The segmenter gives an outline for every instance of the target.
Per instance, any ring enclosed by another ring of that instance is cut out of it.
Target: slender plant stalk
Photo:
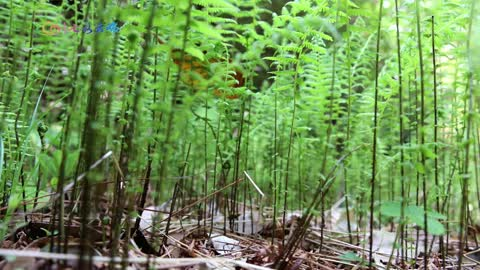
[[[14,91],[14,79],[16,75],[17,69],[17,53],[11,49],[12,45],[12,39],[14,30],[15,32],[14,23],[14,15],[15,9],[14,5],[13,0],[10,0],[9,5],[10,8],[8,28],[9,28],[8,32],[7,47],[6,52],[11,55],[11,62],[7,67],[9,68],[10,74],[9,78],[3,78],[2,83],[2,87],[1,91],[2,97],[2,101],[4,104],[4,108],[0,125],[0,132],[4,133],[7,127],[6,122],[7,111],[11,108],[11,103],[13,99]],[[12,189],[14,185],[14,180],[5,180],[3,191],[4,195],[3,196],[2,206],[5,207],[8,205],[9,199]],[[4,237],[2,233],[0,236]],[[7,84],[7,87],[4,85]],[[11,158],[15,159],[16,157]]]
[[[399,133],[400,155],[400,167],[401,197],[401,206],[400,229],[400,246],[402,250],[402,254],[401,259],[404,263],[406,256],[406,245],[404,245],[405,241],[405,209],[408,198],[407,199],[405,185],[405,163],[404,149],[403,145],[405,144],[404,136],[403,109],[403,86],[402,65],[400,37],[399,17],[398,6],[398,0],[395,0],[396,27],[397,56],[398,66],[398,78],[399,86],[398,84],[399,114]]]
[[[477,132],[474,133],[474,135],[476,143],[476,148],[474,144],[474,164],[479,164],[478,156],[480,151],[480,133],[479,128],[476,128]],[[479,166],[475,166],[475,179],[477,196],[478,204],[480,208],[480,184],[478,180],[480,175],[479,168]]]
[[[39,135],[41,146],[41,153],[45,153],[46,148],[45,137],[45,133],[47,132],[48,128],[42,123],[41,122],[38,126],[37,131]],[[38,199],[40,191],[41,180],[43,177],[42,170],[40,165],[39,163],[38,170],[37,181],[35,189],[35,194],[34,198],[33,209],[37,208]]]
[[[122,170],[123,176],[122,175],[124,185],[120,190],[117,210],[117,214],[115,222],[112,222],[112,226],[120,227],[120,215],[125,207],[127,210],[127,216],[134,212],[132,200],[134,196],[133,192],[128,189],[127,183],[131,185],[137,182],[133,181],[134,177],[129,167],[130,161],[136,161],[140,146],[134,141],[137,131],[137,127],[141,122],[141,101],[143,97],[143,80],[149,54],[150,47],[152,46],[152,36],[153,22],[158,4],[156,0],[151,3],[151,7],[146,26],[146,31],[144,35],[145,45],[142,51],[137,75],[136,76],[135,92],[134,92],[131,116],[129,123],[125,131],[125,146],[128,153],[121,157],[120,166]],[[129,243],[131,235],[131,219],[127,218],[125,221],[125,243]],[[123,246],[123,257],[124,259],[128,258],[128,253],[129,245],[127,244]],[[127,265],[124,260],[122,264],[122,269],[126,269]],[[115,244],[118,244],[118,236],[117,236]],[[112,246],[112,250],[118,248]]]
[[[305,236],[305,235],[314,216],[313,209],[317,209],[328,192],[332,186],[336,177],[336,173],[338,168],[344,161],[348,156],[362,147],[362,146],[357,147],[338,159],[335,164],[330,171],[326,176],[326,181],[320,183],[319,181],[314,193],[315,195],[309,205],[305,212],[300,219],[297,226],[294,230],[289,239],[282,252],[278,257],[276,261],[274,266],[276,269],[283,270],[288,267],[288,262],[291,258],[301,242]]]
[[[66,236],[68,235],[68,229],[70,222],[65,227],[64,213],[65,203],[64,188],[66,177],[66,169],[68,146],[72,129],[72,118],[78,95],[76,86],[80,65],[80,57],[82,49],[83,49],[85,33],[82,32],[79,43],[76,50],[71,82],[70,94],[67,98],[66,102],[67,118],[64,125],[65,129],[61,142],[61,148],[62,156],[59,168],[59,174],[56,194],[58,194],[58,201],[54,201],[53,214],[54,218],[58,212],[58,221],[59,235],[57,244],[59,247],[62,242],[62,252],[67,253],[68,249],[68,241]],[[85,23],[88,19],[90,11],[90,7],[91,1],[86,2]],[[54,244],[51,242],[51,253],[53,250]],[[51,225],[55,227],[53,220]],[[75,182],[77,177],[75,176]]]
[[[205,116],[206,121],[204,121],[204,173],[203,192],[203,196],[206,196],[208,193],[208,180],[209,176],[208,171],[208,122],[208,97],[205,97],[204,105],[205,109],[204,118]],[[206,229],[207,215],[207,203],[204,204],[203,215],[203,222],[204,220],[203,227],[205,231]]]
[[[468,78],[466,91],[468,89],[468,108],[465,126],[466,126],[465,143],[465,150],[464,165],[462,175],[462,198],[461,202],[459,242],[458,251],[458,270],[462,269],[462,261],[465,242],[464,235],[465,229],[466,215],[468,200],[468,186],[469,174],[470,152],[470,137],[472,126],[472,120],[474,112],[473,103],[474,96],[473,89],[473,66],[471,52],[471,43],[472,27],[474,16],[475,5],[476,1],[472,1],[469,22],[467,38],[467,45],[466,49],[467,53],[468,69]]]
[[[119,169],[116,175],[115,179],[113,203],[114,208],[112,211],[112,219],[110,228],[112,237],[110,246],[112,246],[110,256],[114,258],[114,253],[117,253],[119,239],[121,234],[121,218],[123,214],[124,207],[122,205],[125,199],[125,176],[124,172],[128,172],[128,159],[124,159],[127,151],[125,142],[127,138],[124,135],[121,139],[119,154],[121,161],[118,165]],[[126,77],[130,79],[125,88],[125,94],[122,101],[122,114],[124,119],[128,119],[128,114],[131,106],[129,101],[129,97],[132,96],[134,79],[134,70],[128,70]],[[121,134],[127,134],[128,126],[126,123],[121,126]],[[130,48],[128,51],[129,60],[126,62],[130,63],[130,59],[134,57],[136,58],[136,54],[132,55]]]
[[[277,132],[278,124],[278,102],[277,100],[278,94],[276,91],[274,94],[274,136],[273,141],[274,139],[273,148],[273,220],[272,225],[273,223],[272,234],[272,246],[274,243],[275,235],[276,231],[277,219],[277,200],[278,194],[277,171],[277,166],[278,148],[277,144],[278,136]]]
[[[248,167],[249,155],[250,134],[251,112],[251,103],[252,105],[251,97],[247,97],[248,107],[248,117],[246,121],[246,130],[245,153],[243,159],[244,168],[247,170],[250,168]],[[244,184],[243,213],[242,232],[245,233],[245,228],[247,215],[246,208],[246,203],[247,197],[249,198],[250,206],[250,215],[251,233],[254,233],[253,226],[254,218],[253,220],[253,215],[252,198],[251,193],[247,193],[247,189],[249,189],[249,187],[245,182]],[[248,85],[247,82],[246,85]]]
[[[244,126],[245,103],[246,102],[243,98],[240,111],[240,119],[238,137],[236,141],[236,145],[234,165],[233,181],[235,182],[239,177],[240,166],[241,152],[242,139]],[[233,233],[236,222],[233,221],[238,220],[238,206],[237,199],[238,195],[237,193],[238,189],[238,185],[234,185],[232,195],[232,205],[231,209],[233,210],[233,218],[230,219],[231,225],[230,223],[230,228]]]
[[[415,69],[415,78],[414,82],[415,96],[415,126],[416,144],[419,145],[421,141],[420,136],[421,130],[420,123],[421,119],[418,114],[418,111],[421,110],[418,98],[419,95],[417,79],[418,80],[417,72]],[[416,198],[416,206],[420,206],[420,197],[421,173],[418,169],[415,171],[416,183],[416,188],[415,192]],[[416,227],[415,248],[415,258],[417,258],[418,252],[418,247],[420,239],[420,230],[419,226]],[[421,158],[420,154],[416,151],[416,162],[421,162]]]
[[[295,72],[293,82],[293,101],[289,135],[289,143],[287,148],[287,152],[285,172],[284,200],[283,205],[283,209],[282,228],[284,232],[286,227],[286,217],[288,206],[288,192],[289,184],[290,168],[292,149],[294,141],[294,131],[296,114],[297,100],[297,95],[299,94],[298,81],[300,62],[300,57],[302,52],[296,53]],[[285,233],[284,233],[282,237],[282,246],[286,245],[285,244]],[[302,48],[303,44],[299,47]]]
[[[179,67],[172,92],[171,105],[171,111],[168,116],[166,132],[165,141],[162,145],[162,149],[161,153],[164,153],[163,158],[169,157],[167,153],[168,149],[167,145],[169,144],[170,140],[174,117],[174,113],[173,111],[177,102],[178,92],[179,86],[182,70],[180,66]],[[180,59],[180,63],[184,62],[185,56],[185,51],[187,43],[188,29],[191,23],[192,0],[189,0],[188,6],[186,12],[187,16],[186,23],[183,34],[183,41]],[[165,178],[166,168],[166,160],[162,158],[162,162],[160,168],[160,174],[161,178]]]
[[[152,169],[153,158],[152,155],[156,148],[156,140],[154,140],[148,144],[147,151],[147,166],[145,176],[145,180],[140,199],[137,209],[138,209],[138,216],[132,231],[135,232],[139,229],[140,224],[148,193],[150,184]],[[156,85],[158,77],[158,72],[157,68],[158,60],[158,55],[159,54],[155,53],[154,62],[154,66],[153,84]],[[153,88],[153,104],[156,104],[158,102],[157,97],[157,88]],[[155,110],[152,110],[152,122],[157,122],[157,115]],[[154,133],[156,137],[159,131],[156,127]],[[158,37],[158,29],[156,29],[155,37]],[[154,39],[158,41],[158,38]]]
[[[210,229],[209,236],[211,236],[213,231],[214,219],[213,217],[216,213],[221,207],[220,201],[220,197],[216,194],[213,199],[214,203],[215,203],[215,207],[212,207],[211,212],[212,217],[210,225]],[[219,157],[219,155],[221,159],[221,153],[220,155],[219,151],[215,151],[214,165],[213,172],[213,192],[216,192],[217,188],[217,170]],[[211,128],[214,134],[215,142],[216,149],[218,149],[219,143],[219,137],[215,136],[215,132],[212,126]],[[221,123],[220,116],[217,123],[217,131],[220,131],[220,125]],[[223,173],[223,170],[220,171]],[[219,163],[222,164],[222,162]]]
[[[351,127],[352,98],[352,81],[351,50],[351,37],[350,22],[347,22],[345,31],[347,36],[346,38],[347,42],[346,47],[346,53],[347,77],[348,89],[347,120],[346,137],[345,148],[350,147]],[[347,219],[347,226],[349,237],[349,241],[352,245],[353,243],[352,226],[350,216],[350,209],[349,205],[350,201],[349,186],[349,180],[348,167],[347,169],[348,164],[344,164],[344,183],[345,203],[345,207]],[[349,19],[349,5],[347,2],[345,13]]]
[[[335,37],[332,46],[332,63],[331,70],[330,93],[329,112],[328,127],[327,125],[325,144],[321,166],[321,172],[322,178],[325,174],[326,166],[329,149],[330,141],[332,133],[334,117],[334,110],[333,108],[335,96],[336,65],[337,51],[337,41]],[[320,245],[319,249],[322,253],[324,236],[325,218],[325,202],[322,198],[321,206],[321,210],[320,241]],[[337,1],[335,23],[338,23],[340,8],[340,1]],[[321,197],[324,198],[324,196]]]
[[[437,81],[436,60],[435,37],[435,20],[433,15],[432,18],[431,27],[432,39],[432,59],[433,73],[433,77],[434,103],[434,156],[434,174],[435,184],[438,189],[440,186],[439,179],[438,148],[438,127],[439,123],[438,114],[438,100]],[[443,235],[439,235],[439,245],[443,260],[442,261],[443,266],[445,269],[445,256],[446,256],[443,244],[444,244],[444,240]],[[441,211],[440,206],[440,196],[438,191],[436,198],[436,207],[437,211]],[[428,253],[431,254],[431,247]],[[433,240],[431,246],[433,246]]]
[[[24,163],[20,161],[22,155],[21,150],[18,127],[20,117],[26,96],[29,91],[27,89],[28,84],[30,75],[30,69],[32,60],[33,44],[33,35],[35,16],[35,1],[34,4],[31,19],[31,26],[29,35],[30,37],[29,45],[30,49],[28,54],[26,72],[23,89],[20,101],[20,104],[16,113],[15,121],[14,125],[15,137],[16,144],[18,152],[18,163],[20,167],[20,179],[22,187],[22,197],[23,203],[26,199],[25,188]],[[23,207],[24,213],[27,212],[26,208],[26,204],[24,202]],[[28,220],[26,215],[23,216],[26,223]]]
[[[95,53],[93,59],[87,104],[86,119],[84,125],[84,138],[82,147],[85,151],[84,160],[84,167],[87,168],[97,160],[98,147],[96,142],[101,138],[99,132],[94,123],[98,120],[100,94],[102,90],[97,82],[101,80],[103,75],[102,68],[105,56],[101,43],[100,35],[94,35],[94,49]],[[93,262],[91,258],[93,254],[90,245],[92,240],[88,220],[90,214],[93,206],[99,204],[93,204],[92,199],[98,199],[97,195],[92,197],[92,184],[96,182],[98,177],[89,172],[82,183],[81,210],[81,227],[80,234],[81,238],[80,249],[80,257],[88,256],[88,260],[80,260],[79,269],[89,269],[93,267]],[[105,11],[106,1],[104,0],[99,3],[98,18],[102,22]],[[98,195],[101,190],[96,190],[95,194]]]
[[[421,164],[423,168],[422,176],[422,180],[424,219],[424,230],[425,234],[424,245],[424,266],[427,270],[429,256],[428,251],[428,233],[427,210],[427,201],[428,195],[426,183],[426,161],[425,150],[422,148],[425,147],[425,132],[424,128],[426,124],[425,123],[425,80],[423,58],[422,40],[421,36],[422,36],[420,24],[420,1],[416,0],[416,18],[417,38],[417,42],[419,57],[420,79],[420,94],[421,98],[420,111],[420,123],[419,121],[420,140],[419,145],[421,149]]]
[[[175,111],[180,83],[180,79],[182,75],[182,68],[179,64],[177,73],[171,94],[170,106],[170,110],[167,117],[167,125],[165,131],[165,136],[161,146],[160,153],[161,153],[159,171],[159,176],[160,180],[155,183],[154,191],[159,191],[160,189],[161,182],[165,179],[167,171],[167,162],[169,158],[170,140],[171,140]],[[185,52],[187,45],[188,39],[188,31],[191,24],[192,16],[191,18],[192,7],[193,5],[192,0],[189,0],[187,8],[185,13],[186,15],[186,20],[185,25],[183,30],[183,34],[182,45],[179,59],[182,64],[185,59]],[[158,194],[154,199],[155,205],[159,204],[160,197]],[[153,223],[154,228],[156,224],[156,218],[154,218]]]
[[[372,158],[372,168],[370,184],[371,193],[370,194],[370,206],[369,243],[369,268],[372,269],[373,263],[373,239],[374,207],[376,176],[377,171],[376,170],[377,162],[376,158],[377,150],[377,140],[378,118],[378,95],[379,69],[380,47],[381,29],[381,25],[383,14],[383,0],[380,0],[379,7],[379,12],[377,34],[376,50],[375,71],[375,81],[374,112],[373,135]]]

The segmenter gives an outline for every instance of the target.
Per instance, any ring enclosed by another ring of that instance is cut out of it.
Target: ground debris
[[[281,215],[274,223],[272,217],[256,208],[246,208],[238,207],[238,214],[233,221],[234,227],[229,226],[229,219],[225,225],[225,214],[209,202],[210,208],[205,220],[199,218],[194,212],[198,210],[194,207],[185,215],[176,215],[169,219],[168,234],[165,235],[166,228],[165,213],[169,208],[168,202],[159,207],[147,207],[143,213],[139,231],[132,230],[129,236],[123,231],[120,241],[120,246],[131,244],[127,254],[122,247],[118,252],[118,257],[110,258],[110,239],[111,224],[94,222],[90,223],[89,230],[94,244],[91,249],[94,269],[107,269],[113,264],[115,268],[125,263],[127,269],[144,269],[147,263],[158,269],[267,269],[274,267],[282,252],[282,244],[292,237],[292,232],[299,224],[302,211],[291,211],[286,215],[285,226]],[[15,227],[0,245],[1,269],[12,269],[19,268],[38,269],[50,263],[53,269],[63,263],[63,269],[77,269],[81,228],[79,220],[73,219],[69,227],[68,254],[62,254],[56,246],[50,254],[50,242],[58,243],[58,232],[51,232],[47,213],[32,213],[32,215],[45,215],[40,219]],[[341,229],[337,231],[336,224],[344,222],[336,207],[329,210],[323,231],[318,225],[322,223],[314,221],[309,227],[305,238],[293,254],[287,264],[289,270],[320,269],[364,269],[368,261],[367,234],[355,233],[355,243],[350,244],[348,234]],[[396,233],[395,228],[375,230],[373,234],[375,269],[385,269],[392,254],[391,269],[423,269],[423,257],[412,253],[403,264],[398,258],[399,250],[393,250]],[[428,263],[429,269],[441,269],[443,261],[435,244]],[[448,269],[454,268],[457,261],[453,247],[444,261]],[[463,269],[474,269],[477,263],[473,260],[466,260]],[[423,244],[420,236],[417,254],[421,254]],[[455,246],[458,242],[450,240],[451,247]],[[414,247],[411,237],[408,248]],[[415,235],[415,229],[410,227],[411,235]],[[157,216],[159,221],[153,222]],[[127,214],[122,218],[127,219]]]

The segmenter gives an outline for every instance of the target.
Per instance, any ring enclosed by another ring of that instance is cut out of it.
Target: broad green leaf
[[[444,235],[446,231],[444,225],[437,220],[433,218],[428,218],[427,216],[427,219],[428,233],[434,235]]]
[[[438,219],[443,220],[447,218],[446,216],[433,210],[429,210],[428,212],[427,210],[427,216],[434,219]]]
[[[392,217],[400,217],[401,215],[401,203],[399,202],[383,202],[380,208],[380,213],[381,211],[382,215]]]
[[[437,219],[446,219],[446,217],[438,212],[429,210],[427,213],[427,224],[429,233],[436,235],[441,235],[445,233],[445,229],[443,225]],[[410,205],[405,207],[405,216],[408,222],[417,224],[419,227],[424,228],[424,211],[423,206]],[[385,202],[380,206],[380,211],[384,216],[393,217],[401,217],[401,202],[389,202]]]
[[[406,217],[414,223],[420,226],[423,226],[424,220],[424,213],[423,208],[422,208],[418,206],[412,205],[407,207],[406,208]]]

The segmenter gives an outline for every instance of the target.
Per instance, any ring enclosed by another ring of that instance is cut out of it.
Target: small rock
[[[235,252],[240,251],[239,241],[236,240],[225,236],[216,234],[212,234],[212,236],[211,241],[215,249],[220,255],[224,255]]]

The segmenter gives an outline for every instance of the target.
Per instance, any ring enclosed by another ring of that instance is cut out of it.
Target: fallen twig
[[[91,259],[93,262],[104,263],[120,263],[124,262],[131,263],[140,263],[161,264],[164,266],[171,263],[170,267],[175,267],[179,265],[192,264],[198,264],[207,263],[215,265],[213,266],[226,265],[231,265],[253,270],[266,270],[271,269],[264,267],[255,265],[244,262],[231,259],[223,258],[165,258],[131,257],[127,258],[102,256],[92,256]],[[29,250],[0,249],[0,256],[28,257],[57,260],[72,260],[76,261],[80,259],[78,255],[72,254],[53,253]],[[83,258],[87,260],[87,257]]]

